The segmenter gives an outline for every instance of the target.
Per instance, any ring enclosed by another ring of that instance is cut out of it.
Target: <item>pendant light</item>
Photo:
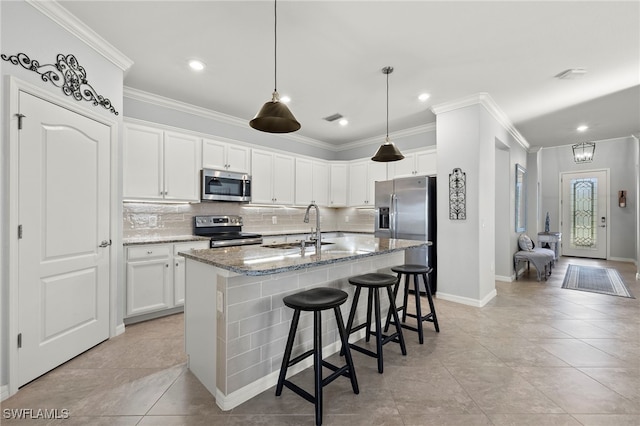
[[[280,101],[277,89],[277,22],[276,1],[274,1],[274,90],[272,96],[272,100],[265,103],[255,117],[249,123],[252,128],[265,132],[272,133],[290,133],[298,130],[301,126],[286,105]]]
[[[393,142],[390,141],[389,136],[389,74],[393,72],[393,67],[387,66],[382,69],[382,73],[387,76],[386,97],[387,97],[386,106],[386,136],[384,144],[381,145],[371,160],[379,162],[389,162],[401,160],[405,157],[398,149]]]

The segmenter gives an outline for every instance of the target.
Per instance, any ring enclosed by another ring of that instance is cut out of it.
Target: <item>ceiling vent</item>
[[[580,78],[586,74],[586,70],[582,68],[574,68],[572,69],[568,69],[554,76],[557,78],[562,79],[575,79]]]
[[[329,122],[332,122],[337,120],[343,118],[343,115],[339,113],[335,113],[335,114],[325,117],[323,119]]]

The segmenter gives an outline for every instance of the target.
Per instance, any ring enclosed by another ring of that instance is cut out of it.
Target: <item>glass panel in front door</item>
[[[572,248],[595,248],[597,245],[597,178],[585,178],[583,179],[571,179],[570,189],[571,197],[571,218],[570,237],[569,241]]]

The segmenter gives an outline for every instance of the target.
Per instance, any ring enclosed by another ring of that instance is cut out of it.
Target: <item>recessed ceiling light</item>
[[[419,95],[418,98],[421,102],[424,102],[430,98],[430,94],[426,93],[423,93]]]
[[[198,60],[189,60],[189,62],[188,63],[190,68],[195,71],[201,71],[205,68],[205,64],[202,62]]]
[[[584,132],[584,131],[588,130],[589,127],[586,125],[581,125],[579,126],[578,126],[576,130],[580,132]]]
[[[285,95],[280,97],[280,101],[284,103],[289,103],[291,100],[292,99],[288,96]]]
[[[341,120],[340,118],[339,124],[342,126],[346,126],[349,122],[346,118],[342,118]]]

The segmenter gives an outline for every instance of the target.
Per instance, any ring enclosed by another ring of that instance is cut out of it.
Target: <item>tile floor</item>
[[[337,425],[640,425],[640,300],[560,289],[568,263],[608,266],[617,268],[633,294],[640,298],[640,283],[635,280],[635,266],[625,263],[562,258],[547,282],[536,282],[535,269],[514,283],[496,282],[498,296],[483,308],[475,308],[436,299],[441,332],[437,335],[428,323],[424,346],[417,343],[417,334],[406,330],[408,355],[401,356],[398,344],[385,345],[385,373],[377,374],[375,359],[353,352],[361,393],[354,396],[348,379],[340,378],[325,388],[324,425]],[[17,394],[2,403],[2,409],[67,409],[71,418],[63,420],[0,420],[3,425],[236,425],[314,425],[313,406],[286,388],[281,397],[275,397],[273,388],[228,412],[222,412],[216,405],[214,399],[186,369],[183,348],[182,314],[126,327],[126,333],[103,343],[22,388]],[[312,390],[311,372],[308,368],[293,380]]]

